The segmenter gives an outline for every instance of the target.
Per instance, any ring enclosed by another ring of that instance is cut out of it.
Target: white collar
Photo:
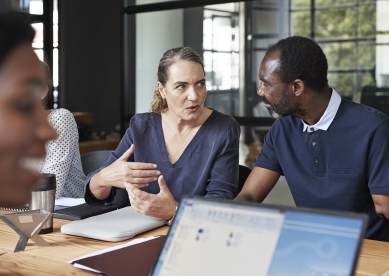
[[[341,102],[341,98],[339,94],[332,87],[332,94],[330,100],[326,109],[324,113],[320,119],[317,123],[313,125],[309,125],[307,124],[302,120],[301,120],[303,124],[303,132],[307,131],[308,132],[313,132],[318,130],[319,129],[326,131],[329,127],[334,119],[335,116],[337,112]]]

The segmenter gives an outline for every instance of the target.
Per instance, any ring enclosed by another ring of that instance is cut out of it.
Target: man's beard
[[[271,104],[269,103],[265,97],[263,97],[264,104],[265,103],[271,105],[268,109],[270,115],[275,119],[280,119],[280,118],[298,113],[298,110],[296,106],[294,96],[284,88],[281,92],[281,96],[278,102]]]

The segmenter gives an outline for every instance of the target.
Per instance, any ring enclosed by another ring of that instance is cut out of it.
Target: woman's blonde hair
[[[160,60],[158,67],[157,77],[159,82],[164,86],[165,86],[168,79],[168,70],[171,65],[178,61],[184,60],[193,62],[197,63],[201,65],[204,72],[204,67],[203,62],[201,58],[196,51],[189,47],[179,47],[175,48],[169,50],[165,52]],[[154,96],[153,100],[151,104],[151,111],[153,112],[160,113],[167,109],[168,107],[166,100],[161,97],[159,90],[158,85],[154,91]]]

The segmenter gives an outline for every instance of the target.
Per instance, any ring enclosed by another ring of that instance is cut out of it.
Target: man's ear
[[[166,97],[165,92],[165,87],[161,84],[163,83],[157,82],[158,90],[162,98],[165,98]]]
[[[297,79],[292,82],[292,90],[295,95],[296,96],[300,96],[303,92],[305,88],[305,86],[304,82],[300,79]]]

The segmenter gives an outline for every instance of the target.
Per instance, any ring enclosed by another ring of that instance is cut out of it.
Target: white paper
[[[102,272],[91,268],[83,265],[77,264],[79,263],[77,263],[73,264],[74,267],[82,269],[93,272],[98,274],[102,274]]]
[[[85,199],[83,198],[71,198],[61,197],[55,200],[55,205],[70,207],[78,205],[85,203]]]

